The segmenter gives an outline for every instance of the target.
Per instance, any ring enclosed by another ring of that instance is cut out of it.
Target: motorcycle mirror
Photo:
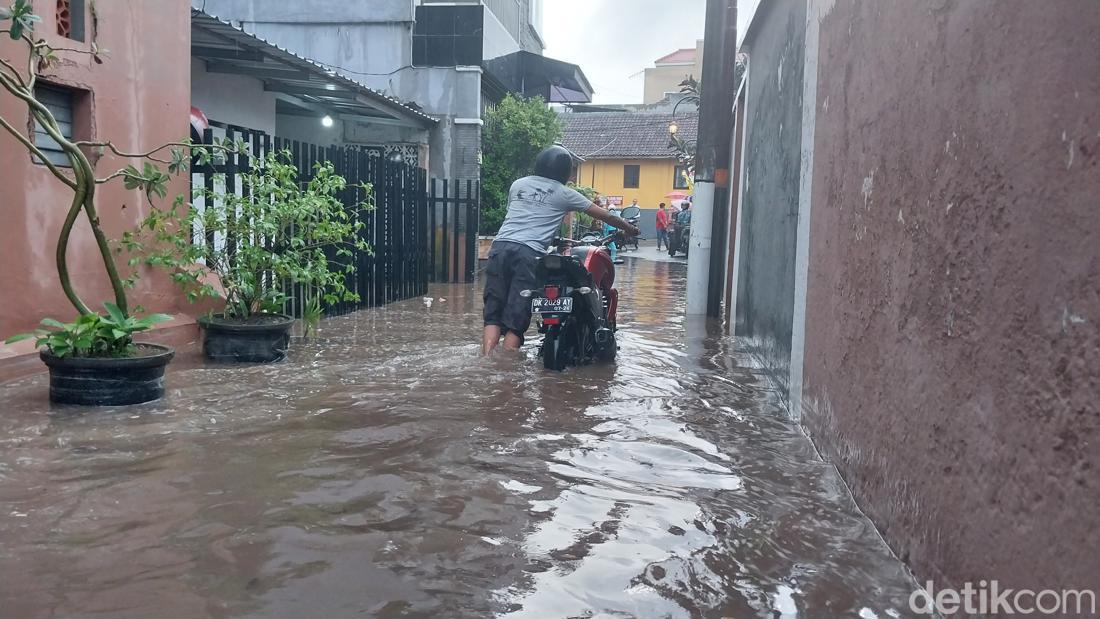
[[[640,218],[641,214],[641,208],[633,206],[630,206],[623,209],[620,215],[623,219]]]

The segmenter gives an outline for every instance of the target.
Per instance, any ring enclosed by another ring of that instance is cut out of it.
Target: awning
[[[414,108],[345,77],[336,72],[267,42],[202,11],[192,10],[191,28],[192,36],[191,56],[206,61],[208,72],[250,76],[264,82],[264,89],[278,96],[280,113],[323,113],[335,116],[354,116],[368,122],[392,123],[425,128],[434,124],[436,120]]]
[[[485,61],[482,68],[503,91],[519,93],[529,97],[539,96],[552,103],[587,103],[592,100],[593,88],[579,66],[525,51],[521,51]]]

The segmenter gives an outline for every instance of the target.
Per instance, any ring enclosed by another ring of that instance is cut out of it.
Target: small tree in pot
[[[241,175],[246,192],[238,193],[202,189],[195,196],[200,208],[189,208],[179,199],[168,209],[152,211],[137,233],[124,235],[123,246],[142,258],[131,260],[170,269],[174,280],[185,289],[190,300],[208,297],[225,299],[224,311],[199,319],[205,331],[204,352],[212,360],[242,362],[272,362],[285,358],[294,319],[281,313],[288,299],[283,291],[287,283],[296,285],[327,303],[358,300],[360,296],[346,286],[347,275],[355,273],[354,250],[370,251],[360,234],[364,224],[359,214],[370,209],[371,185],[360,185],[368,200],[347,207],[339,197],[348,185],[329,162],[318,163],[309,182],[302,185],[287,150],[260,157],[248,155],[248,171]],[[201,163],[208,164],[215,154],[196,146]],[[180,233],[194,230],[195,242]],[[315,314],[318,305],[310,304]]]
[[[0,8],[0,34],[25,44],[26,56],[18,59],[0,57],[0,89],[24,104],[32,120],[56,142],[66,159],[67,167],[54,164],[25,131],[17,128],[21,123],[0,117],[0,127],[18,142],[62,184],[73,193],[56,245],[56,266],[61,289],[80,317],[70,324],[47,318],[38,331],[9,338],[7,342],[34,338],[51,373],[51,400],[56,402],[98,405],[128,404],[152,400],[163,396],[163,370],[174,354],[169,347],[135,343],[132,336],[170,318],[159,314],[138,319],[131,316],[124,280],[119,273],[97,212],[96,189],[107,182],[124,182],[128,189],[141,189],[151,201],[154,196],[165,197],[168,177],[160,163],[172,174],[186,170],[185,142],[169,143],[144,153],[125,153],[108,141],[75,141],[65,137],[53,112],[37,98],[38,77],[56,65],[59,53],[91,54],[96,63],[102,63],[106,53],[93,44],[90,51],[52,48],[44,39],[34,38],[33,26],[39,21],[28,0],[16,0],[7,8]],[[67,254],[72,228],[83,214],[90,227],[114,295],[113,301],[105,304],[106,314],[97,313],[77,294],[68,271]],[[145,161],[140,169],[131,165],[100,178],[96,176],[95,163],[108,150],[118,157]],[[170,159],[157,156],[172,148]]]

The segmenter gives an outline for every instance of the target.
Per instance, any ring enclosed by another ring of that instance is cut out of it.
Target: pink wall
[[[43,79],[89,90],[93,137],[112,140],[123,150],[139,150],[187,137],[190,99],[190,7],[179,0],[142,0],[138,2],[97,1],[98,45],[111,53],[103,64],[96,64],[87,56],[61,52],[62,66],[49,71]],[[59,289],[54,258],[56,239],[72,194],[42,166],[33,164],[23,148],[6,132],[0,134],[0,338],[32,328],[45,315],[67,320],[76,314]],[[86,302],[96,307],[113,298],[89,228],[82,218],[74,233],[68,261],[76,287]],[[140,192],[124,190],[120,181],[100,188],[96,204],[107,232],[113,238],[134,225],[149,208]],[[149,311],[179,312],[184,303],[164,275],[144,278],[131,296],[131,304],[143,304]],[[89,44],[72,41],[56,36],[53,2],[36,2],[36,10],[44,19],[37,32],[56,46],[89,48],[92,37],[92,18],[87,18]],[[31,132],[27,110],[6,92],[0,92],[0,116]],[[0,44],[0,56],[25,58],[25,49],[4,36]],[[102,177],[130,163],[106,156],[96,166]],[[187,191],[187,180],[181,177],[170,187],[169,198]],[[0,358],[20,351],[0,345]]]
[[[838,0],[821,22],[806,339],[804,421],[826,456],[838,464],[858,500],[903,559],[940,586],[993,578],[1010,587],[1090,587],[1100,591],[1100,534],[1096,511],[1100,503],[1100,132],[1100,3],[939,0],[935,2],[870,2]]]

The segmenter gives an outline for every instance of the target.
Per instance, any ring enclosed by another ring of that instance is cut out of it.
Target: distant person
[[[618,257],[618,250],[617,243],[612,242],[607,245],[609,250],[611,259],[614,264],[620,264],[622,263]],[[618,219],[621,214],[621,211],[617,206],[613,205],[608,209],[608,212]],[[603,232],[606,235],[613,233],[616,227],[605,221]]]
[[[628,244],[633,246],[633,248],[636,252],[638,250],[638,246],[639,236],[633,236],[625,240],[624,247]],[[641,208],[638,203],[637,198],[634,198],[629,208],[635,208],[640,210]]]
[[[569,151],[559,146],[552,146],[538,154],[534,168],[535,174],[515,181],[510,188],[506,217],[492,245],[489,255],[484,293],[484,327],[481,354],[488,355],[499,345],[503,335],[505,350],[516,351],[522,346],[525,334],[531,322],[531,300],[519,294],[536,286],[535,267],[538,259],[545,255],[552,240],[559,230],[566,215],[571,212],[583,212],[589,216],[631,234],[641,233],[636,226],[614,215],[565,185],[572,176],[573,160]]]
[[[663,242],[665,248],[668,249],[668,230],[670,223],[669,214],[665,203],[660,203],[656,216],[657,249],[661,250]]]
[[[691,222],[691,210],[690,212],[691,202],[685,201],[681,203],[680,211],[676,216],[676,223],[682,226],[688,226]]]

